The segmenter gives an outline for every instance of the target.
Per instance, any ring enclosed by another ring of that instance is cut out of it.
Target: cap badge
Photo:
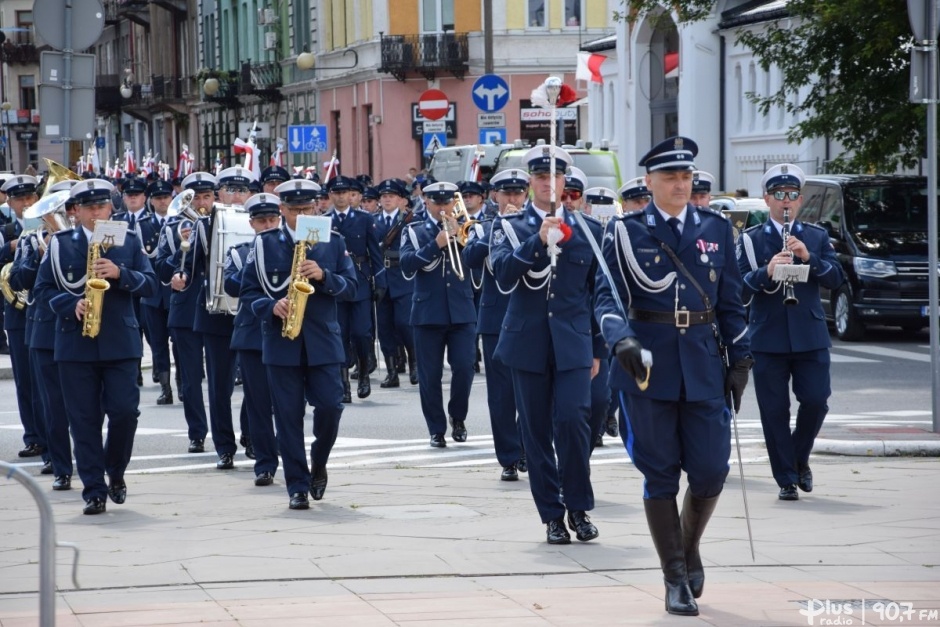
[[[674,142],[674,149],[677,150],[682,150],[684,147],[684,142],[683,138],[679,137],[677,137]]]
[[[196,174],[195,179],[197,182],[201,182],[202,180],[202,175],[200,174]]]
[[[301,190],[303,186],[302,183],[298,180],[299,181],[295,182],[295,190]]]
[[[86,184],[88,190],[94,190],[95,186],[95,185],[94,181],[88,181]]]
[[[782,174],[788,174],[788,168],[786,165],[782,165],[780,170]]]

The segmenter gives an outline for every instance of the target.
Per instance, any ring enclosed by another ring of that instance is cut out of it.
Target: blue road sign
[[[287,142],[289,152],[296,153],[326,152],[328,140],[326,125],[289,125]]]
[[[447,144],[446,132],[441,132],[439,133],[427,133],[423,134],[423,139],[424,155],[432,155],[439,149],[446,146]]]
[[[507,140],[506,128],[486,128],[484,129],[479,129],[479,144],[492,144],[497,143],[502,144],[506,144]]]
[[[494,74],[488,74],[480,77],[474,82],[471,90],[471,94],[475,105],[484,112],[493,112],[498,111],[504,107],[508,102],[510,97],[510,91],[507,82],[499,76]]]
[[[95,147],[98,149],[104,149],[106,146],[106,141],[104,137],[100,136],[95,139]]]

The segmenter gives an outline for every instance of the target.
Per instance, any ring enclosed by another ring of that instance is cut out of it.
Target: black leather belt
[[[673,325],[679,328],[686,328],[692,325],[707,324],[714,322],[714,310],[698,311],[679,310],[672,312],[654,311],[635,309],[631,308],[628,313],[629,319],[644,322],[656,323]]]
[[[385,257],[384,262],[384,267],[387,268],[400,267],[400,260],[397,258],[393,258]]]

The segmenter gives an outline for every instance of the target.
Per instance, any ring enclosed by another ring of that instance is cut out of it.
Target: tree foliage
[[[790,17],[762,24],[763,28],[737,31],[737,42],[750,49],[764,71],[775,65],[782,74],[781,88],[773,94],[748,94],[764,115],[777,105],[794,114],[798,122],[788,131],[788,140],[794,143],[824,137],[839,141],[847,151],[830,162],[830,171],[893,171],[899,166],[914,167],[922,154],[926,133],[926,106],[909,103],[910,56],[911,34],[905,2],[901,0],[790,0],[786,7]],[[672,6],[681,21],[702,20],[714,10],[714,0],[675,0]],[[662,9],[656,0],[624,0],[626,19],[634,20]]]

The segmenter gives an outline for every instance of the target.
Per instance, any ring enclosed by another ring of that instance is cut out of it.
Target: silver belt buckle
[[[675,310],[675,326],[678,328],[688,328],[690,325],[690,311],[686,310]]]

